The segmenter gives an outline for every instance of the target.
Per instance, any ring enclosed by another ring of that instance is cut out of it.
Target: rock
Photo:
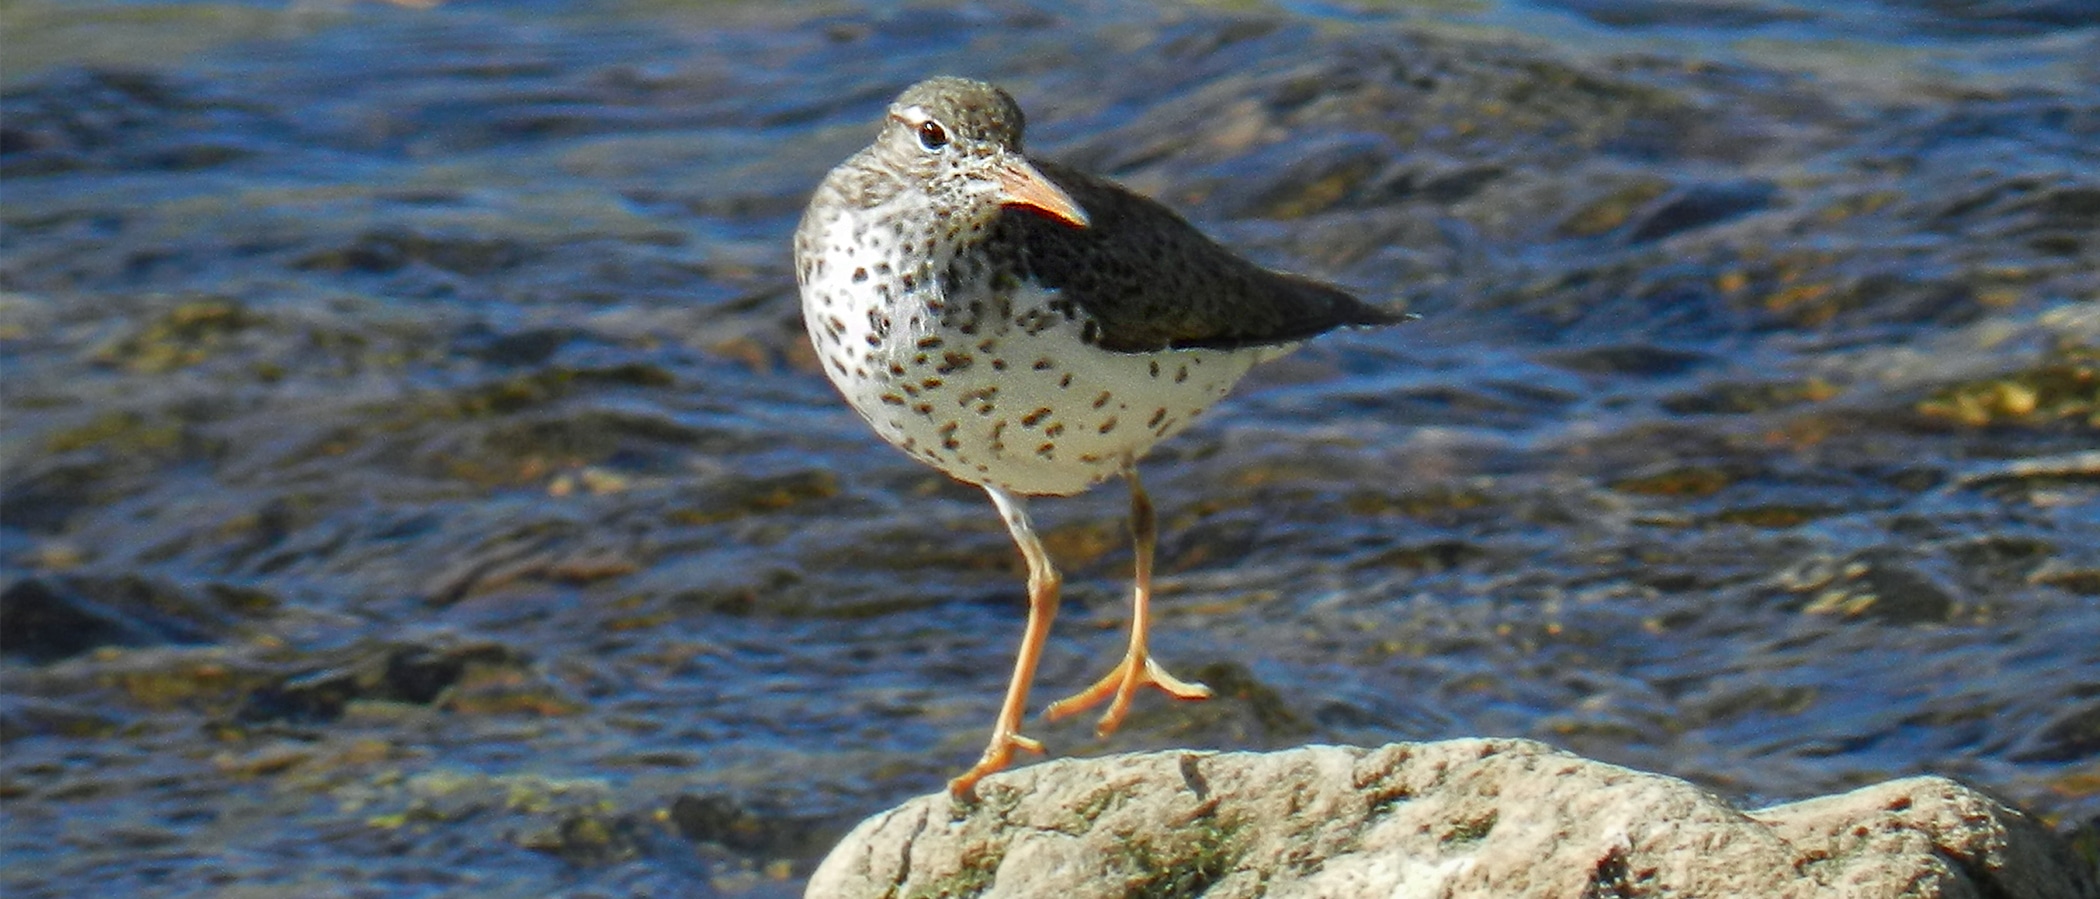
[[[168,644],[199,644],[211,642],[217,632],[227,630],[224,618],[211,603],[171,585],[140,577],[99,578],[85,577],[27,577],[0,588],[0,655],[15,657],[32,664],[44,664],[70,658],[104,646],[141,647]]]
[[[917,798],[859,824],[816,870],[805,895],[830,899],[861,897],[1415,897],[1993,897],[2095,899],[2100,888],[2062,840],[2015,811],[1945,778],[1915,776],[1838,795],[1745,812],[1684,781],[1600,763],[1524,740],[1472,739],[1377,748],[1309,747],[1273,753],[1163,752],[1039,764],[985,780],[975,803],[960,804],[944,793]]]

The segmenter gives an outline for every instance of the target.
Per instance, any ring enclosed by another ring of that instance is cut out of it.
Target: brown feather
[[[1078,229],[1026,209],[1006,209],[985,240],[1013,245],[1019,276],[1064,292],[1098,327],[1097,345],[1113,351],[1135,353],[1177,348],[1228,348],[1295,343],[1339,327],[1394,324],[1411,317],[1365,303],[1340,288],[1305,277],[1271,271],[1242,259],[1213,241],[1167,207],[1112,182],[1053,163],[1036,161],[1037,168],[1074,198],[1090,217],[1090,227]]]

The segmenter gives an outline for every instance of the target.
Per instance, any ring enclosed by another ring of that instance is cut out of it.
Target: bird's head
[[[1075,227],[1087,227],[1087,213],[1065,192],[1028,161],[1021,150],[1025,119],[1017,103],[1001,89],[987,83],[954,77],[936,77],[911,86],[889,107],[886,125],[877,145],[897,169],[965,216],[981,215],[988,219],[1003,207],[1025,207]]]

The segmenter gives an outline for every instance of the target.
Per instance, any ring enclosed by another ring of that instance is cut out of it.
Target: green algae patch
[[[668,523],[685,526],[721,523],[757,515],[783,511],[805,503],[831,499],[840,495],[841,487],[837,474],[827,471],[802,471],[776,475],[741,479],[715,486],[697,501],[674,507],[664,515]]]
[[[580,387],[594,385],[662,388],[675,384],[675,376],[660,367],[645,363],[630,363],[599,368],[550,367],[526,374],[494,381],[468,388],[438,406],[438,410],[460,418],[476,418],[522,411],[569,396]]]
[[[1476,843],[1486,838],[1492,831],[1498,819],[1497,813],[1492,808],[1481,815],[1455,822],[1440,838],[1444,844],[1467,843]]]
[[[1232,873],[1247,851],[1240,822],[1218,818],[1208,806],[1196,818],[1181,825],[1129,836],[1124,862],[1133,873],[1124,893],[1130,899],[1178,899],[1198,897]]]
[[[1662,409],[1681,415],[1725,414],[1748,414],[1777,410],[1804,404],[1829,400],[1839,393],[1839,388],[1821,379],[1812,378],[1800,381],[1767,381],[1724,383],[1712,385],[1696,392],[1666,397],[1659,401]]]
[[[1724,510],[1714,514],[1710,520],[1718,524],[1739,525],[1767,529],[1783,529],[1792,528],[1831,516],[1844,514],[1849,511],[1841,507],[1809,504],[1759,504]]]
[[[179,422],[153,418],[127,411],[111,411],[96,416],[84,424],[58,431],[45,438],[45,449],[54,454],[99,447],[117,452],[137,452],[155,454],[176,448],[182,444],[183,427]]]
[[[234,300],[212,298],[186,301],[149,320],[133,332],[107,344],[95,351],[93,358],[101,364],[143,374],[157,374],[194,366],[236,349],[239,335],[267,321]]]
[[[1698,498],[1714,495],[1737,481],[1735,476],[1718,468],[1699,466],[1673,468],[1653,474],[1622,479],[1613,483],[1612,488],[1621,492],[1646,496]]]
[[[1957,384],[1943,389],[1917,406],[1917,412],[1927,418],[1972,427],[2012,427],[2035,428],[2067,423],[2074,426],[2100,430],[2100,347],[2066,344],[2056,347],[2040,365],[2008,375]]]
[[[1581,238],[1599,236],[1621,227],[1639,210],[1668,192],[1669,184],[1662,180],[1644,178],[1618,188],[1582,206],[1562,220],[1556,230],[1564,236]]]
[[[959,856],[957,868],[952,874],[904,894],[902,899],[964,899],[981,895],[994,884],[999,865],[1004,861],[1005,853],[1003,844],[987,843],[965,851]]]

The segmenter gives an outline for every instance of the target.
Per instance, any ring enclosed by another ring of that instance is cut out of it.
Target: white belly
[[[867,281],[854,282],[848,267],[818,268],[802,286],[805,319],[826,373],[850,403],[886,440],[958,479],[1026,494],[1072,494],[1115,474],[1158,442],[1186,428],[1200,412],[1222,397],[1255,363],[1289,351],[1291,346],[1246,350],[1189,349],[1133,354],[1108,352],[1081,340],[1081,322],[1048,311],[1055,292],[1023,287],[1012,296],[1012,316],[982,319],[975,333],[963,334],[926,309],[935,289],[929,266],[912,277],[913,289],[897,289],[886,308],[873,312],[853,299],[874,296]],[[1034,327],[1018,326],[1034,311],[1046,316]]]

